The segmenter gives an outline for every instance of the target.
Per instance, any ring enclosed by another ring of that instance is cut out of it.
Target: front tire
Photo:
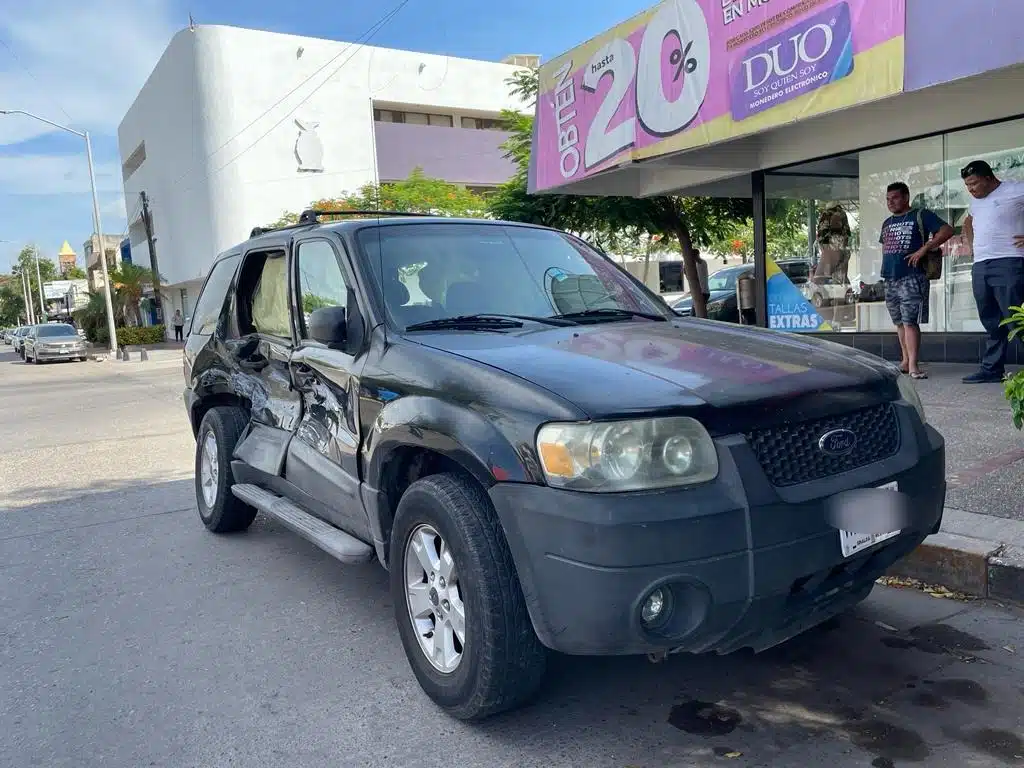
[[[458,720],[477,721],[524,704],[539,690],[545,673],[547,653],[534,632],[509,548],[488,496],[477,484],[456,474],[438,474],[418,480],[408,488],[398,505],[390,542],[390,585],[397,624],[407,657],[421,687],[435,703]]]
[[[257,511],[234,496],[231,491],[234,480],[231,467],[232,453],[248,423],[247,414],[241,409],[234,407],[213,407],[205,414],[197,434],[195,464],[195,481],[196,497],[200,518],[207,529],[215,533],[226,533],[246,530],[255,518]]]

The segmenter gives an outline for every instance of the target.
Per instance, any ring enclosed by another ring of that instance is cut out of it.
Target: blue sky
[[[384,0],[380,3],[316,0],[293,3],[276,0],[86,0],[0,0],[0,109],[23,109],[92,134],[104,231],[116,234],[126,229],[116,138],[117,126],[172,35],[187,24],[189,12],[199,24],[226,24],[341,40],[356,40],[400,1]],[[562,0],[556,3],[533,0],[517,11],[512,3],[489,3],[478,0],[413,0],[373,38],[371,44],[494,61],[512,53],[536,53],[548,60],[653,4],[656,0]],[[87,168],[82,140],[22,117],[0,116],[0,272],[6,272],[23,244],[34,242],[43,254],[53,257],[66,238],[78,253],[92,229]]]

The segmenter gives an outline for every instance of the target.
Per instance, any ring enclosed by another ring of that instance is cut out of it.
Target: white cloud
[[[23,110],[102,135],[115,136],[117,126],[163,52],[173,33],[184,25],[183,19],[172,19],[172,0],[31,0],[16,2],[1,1],[0,36],[13,50],[15,55],[0,45],[0,108]],[[0,145],[13,144],[53,131],[49,127],[32,119],[0,116]]]
[[[105,217],[115,216],[118,220],[124,220],[127,218],[126,203],[123,195],[119,195],[106,204],[101,206],[101,215]]]
[[[88,195],[91,191],[86,156],[84,152],[76,155],[26,155],[0,156],[0,190],[25,195]],[[95,169],[98,192],[102,195],[120,194],[122,189],[120,165],[113,163],[96,163]]]

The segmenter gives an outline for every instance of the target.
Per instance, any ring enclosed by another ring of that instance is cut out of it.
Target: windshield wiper
[[[553,317],[560,319],[586,319],[591,318],[626,319],[637,317],[659,321],[667,321],[667,318],[660,314],[635,311],[619,308],[595,308],[582,311],[569,313],[560,314]]]
[[[406,331],[441,329],[475,328],[501,330],[519,328],[523,327],[524,321],[535,322],[547,325],[558,326],[567,326],[577,324],[569,319],[493,313],[478,313],[480,314],[464,315],[436,319],[413,324],[406,327]]]

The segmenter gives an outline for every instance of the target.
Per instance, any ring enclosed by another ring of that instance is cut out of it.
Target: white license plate
[[[71,353],[71,350],[66,350],[66,349],[64,350],[60,350],[60,353],[66,355]]]
[[[840,530],[840,544],[843,557],[849,557],[856,553],[899,535],[900,530],[876,534],[869,534]],[[880,489],[896,491],[898,487],[896,482],[891,482],[879,487]]]

